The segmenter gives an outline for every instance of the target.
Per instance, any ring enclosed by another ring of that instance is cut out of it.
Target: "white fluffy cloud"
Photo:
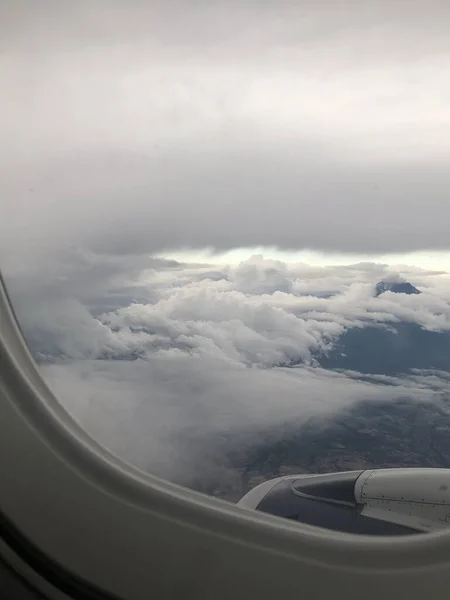
[[[9,279],[12,296],[27,337],[42,366],[43,375],[61,400],[92,434],[123,457],[149,470],[188,485],[199,470],[233,478],[239,476],[227,468],[223,452],[231,445],[244,448],[256,443],[261,436],[279,436],[312,418],[326,421],[338,412],[361,401],[386,402],[402,399],[439,402],[449,385],[445,374],[415,372],[401,378],[382,375],[362,378],[358,373],[332,373],[317,367],[313,356],[330,347],[347,328],[375,323],[413,322],[433,330],[450,331],[450,304],[445,300],[450,291],[449,276],[402,266],[401,273],[422,290],[422,294],[410,296],[387,293],[375,299],[374,286],[381,278],[394,277],[397,271],[375,264],[319,268],[301,264],[290,265],[256,256],[236,266],[187,265],[142,258],[112,258],[83,253],[60,267],[55,263],[36,278],[19,271]]]
[[[101,257],[89,254],[80,256],[69,269],[64,266],[64,275],[55,276],[55,267],[51,269],[49,278],[41,273],[36,281],[21,277],[22,285],[33,286],[31,297],[34,309],[24,308],[20,310],[32,344],[35,339],[40,353],[75,358],[127,357],[132,352],[144,358],[175,350],[189,354],[209,355],[246,366],[272,367],[294,362],[308,363],[315,352],[327,349],[346,328],[376,323],[414,322],[427,329],[443,331],[450,329],[450,303],[441,297],[442,288],[450,288],[448,276],[412,270],[412,281],[421,287],[423,294],[407,296],[386,292],[382,297],[374,298],[374,285],[381,278],[393,276],[386,266],[361,264],[343,268],[314,268],[307,265],[290,265],[256,256],[236,266],[221,267],[182,265],[150,260],[145,270],[142,256],[136,263],[134,271],[126,271],[134,261],[118,259],[116,263],[108,256],[103,267]],[[30,301],[30,296],[16,283],[18,307]]]

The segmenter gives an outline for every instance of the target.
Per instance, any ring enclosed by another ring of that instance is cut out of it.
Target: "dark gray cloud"
[[[383,252],[433,248],[448,249],[449,129],[448,111],[450,88],[447,75],[450,46],[446,28],[450,9],[445,2],[320,2],[316,3],[266,2],[52,2],[39,2],[39,8],[22,0],[0,9],[1,76],[5,93],[0,123],[5,142],[0,158],[2,184],[0,250],[23,262],[41,252],[86,245],[100,252],[132,254],[184,247],[214,247],[220,249],[257,245],[362,252]]]

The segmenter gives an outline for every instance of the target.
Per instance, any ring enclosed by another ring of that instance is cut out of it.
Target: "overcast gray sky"
[[[449,38],[450,5],[442,0],[276,2],[98,1],[15,0],[0,7],[0,75],[2,90],[0,170],[1,188],[0,248],[2,255],[80,245],[112,253],[151,252],[210,246],[223,250],[240,246],[275,245],[283,249],[309,248],[332,252],[381,253],[433,249],[449,250],[450,118]]]

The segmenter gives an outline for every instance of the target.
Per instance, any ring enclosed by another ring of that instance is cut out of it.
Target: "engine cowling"
[[[311,525],[344,532],[371,535],[405,535],[450,528],[450,469],[400,468],[396,469],[376,469],[312,475],[301,475],[281,477],[260,484],[243,497],[238,503],[241,507],[258,510]]]

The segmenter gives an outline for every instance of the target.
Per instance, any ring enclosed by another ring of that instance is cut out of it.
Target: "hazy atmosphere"
[[[0,121],[3,143],[0,153],[0,263],[27,340],[49,386],[90,433],[120,455],[148,471],[233,500],[260,478],[312,468],[338,470],[368,463],[450,465],[450,442],[435,436],[450,427],[449,396],[450,350],[450,169],[450,39],[448,35],[450,5],[442,1],[392,2],[246,2],[42,1],[37,4],[21,0],[0,7],[0,77],[4,91]],[[409,411],[404,423],[420,423],[423,445],[414,453],[415,428],[386,434],[386,411],[361,426],[361,405]],[[320,452],[307,461],[296,437],[307,427],[324,436]],[[363,436],[353,446],[332,428],[342,420]],[[259,458],[288,440],[294,440],[283,458]],[[382,457],[373,454],[379,435],[395,440]]]

